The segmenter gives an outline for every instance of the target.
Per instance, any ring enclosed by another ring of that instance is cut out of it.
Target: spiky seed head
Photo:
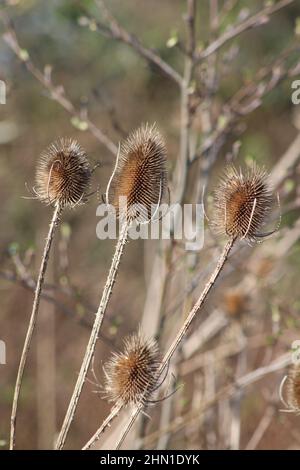
[[[145,400],[154,388],[157,379],[156,374],[160,365],[158,347],[156,341],[152,339],[146,339],[140,331],[130,336],[124,340],[124,348],[123,352],[115,353],[104,368],[105,376],[105,394],[108,399],[113,402],[121,402],[125,405],[129,403],[136,403]]]
[[[295,411],[296,413],[300,412],[300,366],[298,365],[294,365],[290,370],[288,375],[287,382],[286,393],[287,403],[290,409]]]
[[[162,201],[166,194],[167,188],[167,179],[166,160],[167,152],[163,139],[155,125],[150,126],[147,123],[131,133],[125,142],[121,145],[118,165],[114,180],[114,188],[113,204],[116,210],[118,216],[122,215],[129,219],[149,220],[158,204]],[[124,201],[126,201],[126,210],[124,210]]]
[[[41,155],[37,166],[36,177],[36,191],[40,200],[49,204],[59,204],[60,207],[71,206],[85,201],[86,193],[90,183],[91,171],[87,156],[85,152],[82,148],[75,140],[68,138],[63,138],[51,144]]]
[[[244,238],[250,241],[256,241],[259,236],[259,231],[265,223],[268,215],[274,203],[274,196],[269,186],[266,172],[254,164],[243,172],[238,170],[233,166],[227,167],[225,174],[215,192],[213,226],[218,233],[225,234],[234,238]]]

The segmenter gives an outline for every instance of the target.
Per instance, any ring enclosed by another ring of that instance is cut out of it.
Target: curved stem
[[[202,306],[219,275],[228,257],[230,251],[236,239],[231,238],[226,244],[216,266],[216,267],[209,280],[206,284],[200,296],[183,324],[174,340],[166,353],[160,366],[158,372],[157,381],[165,369],[177,348],[186,334],[191,323]],[[141,401],[133,410],[128,422],[123,431],[116,445],[116,449],[119,449],[128,434],[139,414],[143,408],[143,404]]]
[[[85,445],[82,449],[83,450],[89,450],[92,445],[98,440],[99,440],[100,436],[106,429],[106,428],[110,426],[114,418],[117,417],[121,410],[123,406],[122,402],[118,403],[112,408],[110,413],[107,417],[103,422],[96,432],[91,438]]]
[[[55,448],[59,450],[63,448],[70,426],[73,420],[78,403],[89,368],[95,350],[96,344],[102,324],[107,306],[109,301],[117,274],[119,265],[127,239],[129,225],[125,222],[122,226],[115,252],[99,306],[85,354],[78,377],[68,408]]]
[[[44,279],[49,257],[50,250],[55,230],[58,223],[61,207],[57,204],[55,207],[47,236],[43,254],[36,286],[32,311],[26,336],[20,361],[18,371],[14,392],[11,418],[10,441],[10,450],[13,450],[15,443],[15,439],[17,415],[18,403],[24,371],[29,350],[37,318]]]

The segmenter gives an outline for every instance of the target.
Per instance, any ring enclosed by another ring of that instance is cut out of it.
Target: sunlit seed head
[[[36,191],[40,200],[48,204],[58,204],[62,207],[75,205],[85,201],[90,182],[91,174],[90,166],[85,152],[79,144],[74,139],[65,138],[52,143],[42,154],[38,162],[36,174]]]
[[[287,403],[290,409],[294,410],[296,413],[300,412],[300,366],[294,365],[290,370],[287,379],[286,395],[287,399]]]
[[[167,177],[166,162],[167,152],[163,139],[155,125],[149,126],[147,123],[131,133],[125,142],[121,145],[118,165],[114,181],[114,189],[113,204],[119,217],[121,213],[128,219],[138,219],[149,220],[158,204],[162,201],[166,194],[167,188]],[[124,199],[126,202],[126,210],[123,204]]]
[[[244,238],[250,241],[256,241],[259,236],[259,232],[266,222],[270,211],[274,203],[274,196],[269,186],[266,172],[253,164],[250,168],[243,172],[230,165],[226,170],[225,174],[215,192],[214,205],[213,226],[217,232],[235,238]]]
[[[157,343],[153,339],[148,340],[139,332],[128,337],[124,342],[124,350],[119,353],[115,353],[104,368],[106,380],[105,385],[105,393],[108,399],[113,402],[121,402],[125,405],[129,403],[135,403],[146,400],[156,383],[157,378],[156,375],[160,363]]]

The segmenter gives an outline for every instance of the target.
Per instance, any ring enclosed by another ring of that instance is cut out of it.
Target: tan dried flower
[[[115,174],[113,204],[119,217],[124,210],[124,205],[123,201],[126,201],[126,211],[125,215],[127,219],[149,220],[155,209],[160,203],[166,194],[167,186],[167,178],[166,161],[167,151],[163,140],[155,125],[149,126],[147,123],[131,133],[125,142],[121,145],[120,152]]]
[[[215,192],[215,197],[213,225],[219,233],[228,235],[233,238],[240,239],[244,238],[250,241],[255,241],[262,236],[259,231],[263,226],[274,202],[274,196],[269,186],[266,172],[254,164],[243,173],[232,166],[228,167],[223,178]]]
[[[52,143],[42,154],[38,163],[36,175],[36,191],[40,200],[49,204],[58,204],[61,208],[74,205],[85,201],[87,189],[89,188],[91,173],[90,166],[85,152],[79,144],[73,139],[65,138]]]
[[[114,354],[104,368],[106,378],[105,389],[105,393],[109,400],[113,402],[121,402],[125,405],[129,403],[136,403],[147,398],[153,389],[156,383],[156,375],[160,363],[157,343],[153,340],[148,340],[139,332],[125,339],[123,352]]]
[[[297,413],[300,413],[300,367],[296,365],[291,368],[287,377],[286,390],[286,402],[289,409]]]

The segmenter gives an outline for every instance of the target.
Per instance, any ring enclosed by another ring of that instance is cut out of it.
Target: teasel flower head
[[[116,211],[118,218],[122,216],[128,220],[150,221],[149,220],[164,198],[167,191],[167,177],[166,162],[167,152],[163,139],[155,125],[144,124],[139,128],[131,133],[127,139],[121,144],[114,175],[113,190],[113,205]]]
[[[260,234],[259,231],[265,225],[267,217],[275,201],[274,196],[268,182],[268,178],[266,172],[254,164],[243,172],[237,170],[234,166],[230,166],[226,169],[225,174],[215,192],[213,226],[217,232],[228,236],[235,239],[246,239],[249,241],[256,241],[272,233],[264,234]]]
[[[289,411],[298,414],[300,413],[300,365],[295,365],[290,368],[288,375],[283,379],[281,384],[280,391],[280,397],[282,401],[286,408],[286,409],[282,411]],[[283,398],[282,393],[284,384],[286,388],[286,399]]]
[[[154,389],[157,379],[157,373],[160,363],[157,343],[152,339],[146,339],[140,331],[128,337],[124,341],[124,351],[114,354],[104,368],[105,376],[105,396],[112,402],[120,402],[124,405],[131,403],[136,403],[146,400]]]
[[[86,201],[87,191],[90,185],[91,171],[87,156],[85,152],[82,148],[75,140],[68,138],[63,138],[51,144],[41,155],[37,166],[36,177],[36,192],[40,201],[50,204],[58,204],[62,208],[67,206],[72,207],[75,205]]]

